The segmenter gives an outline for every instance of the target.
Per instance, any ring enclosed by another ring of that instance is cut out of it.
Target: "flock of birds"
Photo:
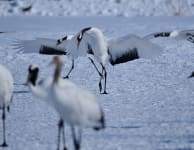
[[[75,59],[81,56],[87,56],[99,75],[99,89],[101,94],[107,94],[106,87],[107,77],[106,64],[109,63],[112,65],[123,63],[140,58],[152,58],[162,54],[162,49],[158,46],[150,41],[149,40],[153,38],[164,37],[171,37],[177,39],[184,39],[194,43],[194,30],[163,32],[150,34],[144,37],[140,37],[135,35],[128,35],[113,39],[108,39],[101,30],[95,27],[88,27],[83,29],[74,35],[68,35],[58,39],[39,38],[34,40],[27,40],[19,41],[19,43],[15,43],[15,48],[26,53],[37,52],[41,54],[55,55],[49,65],[55,65],[54,75],[37,82],[40,69],[38,66],[32,65],[29,66],[28,71],[27,84],[31,92],[36,96],[48,102],[59,114],[58,129],[58,137],[57,150],[60,150],[61,140],[63,138],[63,150],[68,150],[65,141],[65,124],[68,124],[71,128],[73,142],[75,150],[79,150],[81,148],[82,128],[92,128],[95,130],[99,130],[105,128],[105,115],[102,108],[93,94],[72,82],[68,79],[70,74],[74,68],[74,63]],[[9,70],[4,67],[5,66],[0,65],[0,109],[2,109],[3,135],[3,140],[2,147],[7,147],[6,136],[6,127],[5,123],[6,115],[6,109],[8,112],[13,96],[13,78]],[[61,78],[61,72],[63,67],[63,63],[60,56],[57,55],[66,55],[70,57],[72,61],[72,65],[67,75]],[[97,61],[101,67],[101,71],[94,62]],[[193,73],[188,77],[194,77],[194,73]],[[104,81],[103,88],[102,85],[102,81]]]

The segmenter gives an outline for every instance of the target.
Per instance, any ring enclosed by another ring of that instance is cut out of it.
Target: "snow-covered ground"
[[[45,0],[0,0],[0,16],[15,15],[31,15],[54,16],[93,16],[99,15],[101,16],[105,15],[108,16],[112,15],[117,16],[175,16],[184,16],[182,15],[190,16],[194,14],[194,0],[102,0]],[[29,11],[21,11],[25,8],[29,8],[29,6],[32,6],[31,9],[26,9]]]
[[[98,89],[97,83],[99,78],[90,62],[87,58],[79,58],[76,62],[76,68],[72,73],[71,80],[95,93],[105,111],[107,128],[104,131],[96,132],[90,129],[84,130],[82,145],[82,149],[87,150],[101,149],[106,150],[190,150],[194,149],[194,79],[187,78],[194,69],[194,44],[184,41],[175,41],[171,39],[159,39],[152,41],[164,48],[164,53],[159,57],[152,60],[141,59],[118,65],[113,67],[109,65],[107,66],[108,78],[108,95],[100,95]],[[0,17],[0,31],[15,31],[4,34],[0,34],[0,63],[8,67],[13,74],[15,83],[14,88],[14,98],[10,113],[7,118],[8,147],[7,150],[47,150],[56,149],[57,125],[58,117],[55,111],[44,102],[37,98],[33,97],[26,86],[20,85],[26,81],[27,73],[27,69],[30,64],[37,64],[41,67],[40,79],[53,74],[53,68],[48,68],[47,65],[52,58],[51,56],[45,56],[37,54],[27,54],[17,53],[11,45],[14,40],[19,39],[32,39],[38,37],[44,37],[55,38],[62,37],[64,34],[75,33],[85,26],[96,26],[102,29],[106,35],[110,37],[119,36],[129,33],[133,33],[142,36],[152,32],[176,29],[194,29],[194,21],[193,17],[141,17],[137,18],[113,17]],[[64,57],[64,65],[63,74],[66,74],[70,66],[70,62],[67,57]],[[67,127],[67,141],[69,149],[73,149],[72,145],[71,134]],[[2,134],[2,128],[0,123],[0,135]],[[2,136],[0,136],[0,142],[2,140]]]

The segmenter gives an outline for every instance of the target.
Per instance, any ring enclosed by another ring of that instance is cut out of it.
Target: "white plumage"
[[[4,67],[5,66],[0,65],[0,84],[1,82],[0,87],[0,106],[1,108],[6,107],[8,107],[10,104],[13,92],[13,78],[10,71]]]
[[[132,60],[140,58],[151,58],[155,56],[157,56],[162,53],[162,51],[159,47],[152,43],[146,40],[144,40],[138,37],[133,35],[129,35],[121,37],[117,39],[110,39],[108,40],[100,29],[93,27],[89,27],[91,28],[84,28],[80,33],[80,42],[78,38],[78,41],[77,39],[78,45],[82,45],[82,47],[88,47],[88,53],[93,55],[97,61],[101,64],[102,70],[101,74],[94,63],[92,59],[91,61],[92,63],[95,67],[97,71],[100,75],[100,81],[99,83],[100,93],[102,89],[101,84],[101,80],[104,79],[104,89],[103,94],[106,94],[106,86],[107,74],[106,70],[105,65],[109,62],[113,65],[126,62]]]
[[[63,117],[66,121],[69,124],[75,126],[87,127],[100,128],[102,127],[100,120],[102,116],[102,112],[100,107],[97,102],[95,97],[90,93],[87,91],[82,89],[66,79],[65,78],[66,86],[60,85],[61,84],[54,85],[50,93],[50,97],[57,100],[55,100],[57,110],[59,110]]]
[[[56,39],[42,38],[37,38],[32,40],[28,40],[14,41],[14,43],[12,45],[14,48],[19,50],[19,52],[30,53],[41,53],[41,47],[43,46],[47,46],[52,48],[56,48],[57,41]],[[62,51],[64,50],[59,48],[57,48]]]
[[[5,134],[6,127],[5,123],[6,115],[6,107],[8,110],[9,111],[10,104],[12,100],[13,96],[13,78],[11,73],[8,69],[1,65],[0,66],[0,109],[2,109],[2,113],[3,129],[3,144],[0,146],[5,147],[7,146],[6,139],[6,132]]]
[[[74,127],[80,127],[78,128],[88,127],[92,128],[99,129],[104,127],[104,118],[103,113],[101,109],[94,96],[89,92],[76,85],[72,82],[66,79],[60,79],[59,76],[61,71],[62,63],[58,57],[54,57],[52,63],[55,63],[57,66],[55,71],[54,78],[50,77],[49,77],[36,84],[36,82],[38,75],[39,70],[38,67],[29,66],[28,84],[33,94],[47,101],[50,105],[54,107],[59,114],[60,118],[59,125],[59,134],[58,143],[61,143],[60,142],[60,135],[61,129],[65,130],[64,129],[63,121],[69,124],[72,128],[72,132],[74,132]],[[74,143],[76,148],[78,149],[79,148],[80,140],[78,139],[74,139]],[[64,145],[64,146],[66,150],[66,146]],[[81,135],[81,130],[80,133]],[[79,137],[81,136],[80,134]],[[59,148],[59,144],[58,145]]]
[[[82,35],[80,43],[80,47],[78,47],[79,51],[83,51],[84,49],[82,48],[86,48],[89,50],[86,52],[90,53],[89,52],[93,54],[93,55],[96,59],[96,60],[104,65],[109,61],[108,49],[108,45],[107,40],[103,33],[102,33],[100,29],[93,27],[92,27],[85,31]]]
[[[112,61],[116,61],[117,59],[122,58],[123,54],[127,54],[126,53],[130,54],[130,50],[132,52],[134,49],[135,48],[137,49],[138,55],[140,58],[146,58],[148,59],[153,58],[160,55],[163,51],[162,48],[155,44],[138,36],[131,34],[130,34],[114,39],[110,39],[108,42],[110,54],[112,57]],[[133,57],[132,58],[133,60]]]
[[[59,111],[60,115],[64,121],[70,125],[72,129],[72,132],[75,149],[77,150],[80,148],[81,136],[81,129],[85,127],[91,127],[89,128],[99,129],[104,128],[104,115],[101,108],[96,99],[91,93],[78,86],[66,79],[64,80],[64,84],[66,84],[66,86],[62,86],[60,83],[59,77],[61,72],[62,67],[62,63],[58,56],[55,56],[52,62],[52,64],[56,64],[56,67],[52,84],[51,88],[50,86],[49,97],[52,99],[56,109]],[[79,131],[79,133],[78,137],[74,136],[76,134],[75,131],[75,127],[78,127]]]

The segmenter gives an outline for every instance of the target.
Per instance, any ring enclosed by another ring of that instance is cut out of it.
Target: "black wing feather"
[[[66,52],[64,50],[60,50],[55,48],[43,45],[40,47],[39,53],[41,54],[50,55],[66,55]]]
[[[132,49],[131,51],[131,49],[119,57],[115,58],[117,59],[112,59],[112,57],[110,53],[109,52],[110,58],[110,63],[113,65],[122,63],[136,59],[140,58],[139,57],[137,48]]]

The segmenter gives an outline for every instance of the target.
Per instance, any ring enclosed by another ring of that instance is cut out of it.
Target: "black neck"
[[[81,30],[79,36],[78,34],[77,40],[80,42],[82,40],[84,33],[92,28],[93,27],[88,27],[86,28],[85,28]]]
[[[28,78],[28,82],[29,82],[34,86],[36,86],[36,82],[38,77],[38,73],[30,73],[29,77]]]

